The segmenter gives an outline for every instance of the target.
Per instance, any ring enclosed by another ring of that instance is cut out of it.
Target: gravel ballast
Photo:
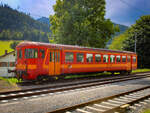
[[[139,79],[133,80],[117,83],[95,87],[88,88],[77,90],[72,91],[49,94],[45,96],[34,97],[29,99],[24,100],[14,101],[8,103],[0,104],[0,113],[41,113],[50,112],[59,108],[65,107],[88,101],[102,98],[117,94],[129,91],[135,89],[150,85],[150,78],[142,78],[144,79]]]

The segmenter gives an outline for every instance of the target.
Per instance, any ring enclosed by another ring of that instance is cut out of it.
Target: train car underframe
[[[112,74],[110,75],[115,75],[115,73],[120,73],[120,75],[131,75],[129,74],[133,71],[129,70],[128,71],[126,70],[123,70],[119,71],[106,71],[94,72],[90,72],[84,73],[86,72],[80,73],[72,73],[57,75],[52,75],[54,76],[48,75],[38,75],[36,79],[32,81],[51,81],[60,79],[64,79],[66,76],[73,75],[78,75],[76,74],[81,75],[86,74],[84,75],[93,74],[102,73],[106,72],[110,72]]]

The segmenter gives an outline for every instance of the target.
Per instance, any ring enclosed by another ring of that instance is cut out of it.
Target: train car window
[[[89,63],[93,62],[93,54],[86,54],[86,61]]]
[[[122,56],[122,62],[126,62],[126,56]]]
[[[60,53],[58,51],[58,62],[60,62]]]
[[[52,62],[52,52],[50,52],[50,62]]]
[[[33,52],[34,50],[34,58],[38,58],[38,49],[34,49]]]
[[[131,56],[127,56],[127,61],[130,62],[131,60]]]
[[[115,62],[115,55],[110,55],[110,62],[113,63]]]
[[[121,62],[121,56],[119,55],[117,56],[116,57],[116,62]]]
[[[28,49],[25,49],[25,58],[28,58]]]
[[[95,54],[95,62],[101,62],[101,55],[99,54]]]
[[[84,54],[82,53],[77,53],[77,62],[84,62]]]
[[[21,58],[22,58],[22,50],[20,48],[18,57]]]
[[[70,52],[66,52],[65,55],[65,62],[73,62],[74,58],[74,54]]]
[[[0,67],[8,67],[8,62],[0,62]]]
[[[136,57],[133,57],[133,61],[135,64],[136,60]]]
[[[103,55],[103,61],[104,63],[108,63],[108,55]]]
[[[44,59],[45,55],[45,50],[44,49],[40,49],[41,58]]]
[[[52,54],[52,60],[54,63],[55,53],[55,52],[52,52],[53,56]]]
[[[25,58],[37,58],[38,56],[38,50],[36,49],[25,49]]]
[[[55,60],[57,63],[58,59],[57,52],[55,52]]]

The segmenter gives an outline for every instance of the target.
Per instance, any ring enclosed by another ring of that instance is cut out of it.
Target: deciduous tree
[[[105,19],[105,0],[57,0],[56,3],[56,5],[54,5],[54,9],[55,13],[54,15],[50,16],[51,28],[50,28],[52,32],[51,37],[53,39],[58,43],[76,45],[86,46],[95,47],[105,47],[105,45],[108,39],[110,39],[111,35],[117,30],[109,19]]]

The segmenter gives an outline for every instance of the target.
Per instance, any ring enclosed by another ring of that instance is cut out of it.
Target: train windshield
[[[38,56],[38,49],[25,49],[25,58],[37,58]]]

